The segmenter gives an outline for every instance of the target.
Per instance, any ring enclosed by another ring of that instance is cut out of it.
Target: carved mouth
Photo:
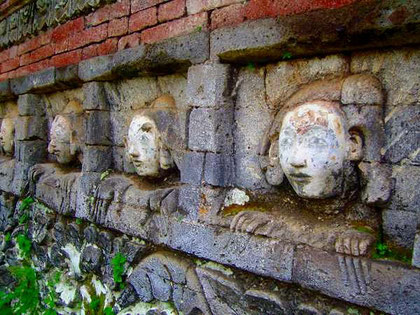
[[[288,175],[295,181],[299,183],[306,183],[310,181],[311,177],[311,176],[308,175],[303,173],[293,173]]]

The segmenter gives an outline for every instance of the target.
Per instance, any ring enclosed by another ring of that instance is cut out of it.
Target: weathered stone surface
[[[121,147],[113,146],[112,149],[112,154],[113,168],[118,171],[124,172],[130,174],[135,173],[135,169],[133,165],[130,161],[127,155],[125,147]]]
[[[103,258],[102,252],[99,248],[95,246],[89,245],[84,248],[81,255],[81,267],[83,271],[88,272],[92,272],[99,273]]]
[[[414,242],[414,238],[416,233],[416,229],[418,224],[418,214],[412,212],[395,210],[387,210],[382,212],[383,227],[385,236],[395,243],[408,249],[412,249]]]
[[[406,165],[399,166],[395,165],[392,170],[392,177],[395,181],[395,185],[390,204],[389,209],[402,211],[406,211],[413,212],[419,214],[420,212],[420,193],[417,188],[420,180],[420,167],[416,166],[412,166]]]
[[[103,111],[87,111],[86,114],[86,128],[85,126],[86,134],[86,144],[91,145],[110,145],[111,143],[110,120],[110,116],[109,112]]]
[[[235,183],[238,187],[251,189],[270,188],[267,182],[264,174],[261,168],[261,158],[259,155],[243,153],[240,152],[234,155],[235,161]]]
[[[375,162],[370,163],[362,162],[358,164],[358,167],[361,172],[361,174],[364,185],[362,193],[362,199],[366,204],[371,205],[382,205],[389,201],[390,197],[391,197],[392,187],[391,175],[392,171],[391,166],[386,164],[382,164]]]
[[[208,184],[215,186],[220,186],[224,187],[231,186],[234,180],[234,160],[233,156],[228,154],[210,153],[206,153],[204,169],[204,181]]]
[[[15,96],[12,92],[10,85],[10,80],[8,79],[0,82],[0,101],[3,101],[15,98]]]
[[[85,60],[80,62],[78,66],[78,75],[81,80],[85,81],[98,81],[111,80],[116,78],[116,75],[112,71],[112,55],[106,55],[104,56],[99,56]]]
[[[191,150],[203,151],[207,151],[216,153],[220,152],[227,153],[231,152],[232,148],[232,132],[233,110],[229,109],[221,109],[217,110],[211,109],[199,108],[191,111],[189,123],[189,141],[188,145]]]
[[[82,80],[79,78],[78,73],[78,65],[70,65],[68,66],[56,68],[56,72],[55,74],[56,78],[57,88],[74,88],[79,86],[82,84]]]
[[[23,94],[25,95],[20,95],[18,99],[18,106],[19,114],[22,116],[41,116],[45,115],[45,104],[41,96],[33,94]]]
[[[418,268],[420,268],[420,231],[417,231],[414,241],[413,256],[412,261],[412,265]]]
[[[196,186],[190,185],[183,185],[179,190],[179,205],[180,210],[184,213],[187,219],[194,221],[196,221],[198,217],[198,212],[200,201],[200,188]]]
[[[36,116],[21,116],[16,119],[15,136],[17,140],[36,140],[38,139],[46,141],[48,136],[47,133],[47,121],[45,117],[41,116],[42,117]]]
[[[83,106],[84,110],[109,110],[109,106],[103,84],[99,82],[90,82],[84,84],[83,87],[84,97]]]
[[[109,146],[96,146],[87,145],[84,150],[82,169],[83,172],[101,172],[105,171],[111,167],[112,161],[112,148]]]
[[[20,162],[30,165],[34,165],[34,164],[43,162],[46,157],[46,153],[47,145],[45,141],[39,140],[34,140],[30,141],[16,141],[16,159]]]
[[[351,71],[354,73],[369,72],[376,76],[380,81],[387,92],[386,105],[386,114],[388,115],[395,107],[415,104],[419,104],[419,99],[420,83],[417,75],[420,71],[420,53],[413,49],[407,49],[395,50],[383,52],[378,51],[354,53],[351,59]]]
[[[200,185],[204,176],[203,172],[204,166],[204,159],[205,155],[201,152],[188,152],[184,154],[183,160],[181,164],[180,170],[181,178],[181,182],[196,185]]]
[[[375,77],[368,75],[361,74],[359,75],[353,75],[345,79],[343,83],[341,100],[342,104],[350,104],[373,105],[382,105],[384,101],[381,84]]]
[[[392,111],[386,116],[385,121],[386,144],[382,151],[382,152],[387,160],[393,163],[406,162],[417,165],[420,165],[420,104],[413,106],[399,107]]]
[[[342,55],[331,55],[321,58],[318,57],[306,60],[283,61],[276,64],[267,66],[266,83],[268,105],[272,108],[280,108],[300,87],[313,81],[342,76],[349,72],[349,63],[346,57]]]
[[[419,297],[419,291],[413,288],[418,287],[420,280],[420,274],[417,270],[409,269],[404,266],[387,262],[371,261],[361,258],[332,254],[311,248],[299,248],[296,253],[293,271],[293,281],[305,287],[317,290],[330,296],[339,298],[347,301],[393,314],[411,314],[419,312],[420,308]]]
[[[193,66],[188,69],[187,103],[192,107],[215,108],[226,107],[226,102],[228,107],[230,106],[231,90],[231,68],[227,65],[214,63],[212,64],[206,64]]]

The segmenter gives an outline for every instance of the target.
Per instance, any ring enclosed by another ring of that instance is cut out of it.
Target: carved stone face
[[[69,120],[62,116],[58,115],[53,121],[50,133],[50,142],[48,148],[48,152],[55,155],[57,159],[58,163],[63,164],[69,163],[74,160],[76,155],[71,148],[71,141],[72,135],[71,126]]]
[[[130,160],[133,164],[138,175],[143,176],[150,176],[154,177],[159,175],[160,161],[160,153],[159,134],[155,122],[146,116],[136,115],[131,121],[128,132],[128,136],[126,139],[126,150]]]
[[[349,154],[352,145],[349,133],[346,129],[346,121],[334,103],[318,102],[311,102],[298,106],[284,116],[279,136],[279,162],[286,176],[297,194],[305,198],[325,198],[337,195],[342,191],[344,161],[350,158]]]
[[[6,155],[13,155],[14,149],[14,134],[15,128],[14,119],[9,118],[5,118],[2,122],[0,130],[0,143],[3,150]]]

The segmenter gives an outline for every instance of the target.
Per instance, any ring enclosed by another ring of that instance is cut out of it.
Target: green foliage
[[[24,198],[21,202],[19,209],[20,211],[24,211],[27,210],[30,206],[30,205],[34,203],[35,201],[31,196],[27,196],[29,197]]]
[[[33,268],[26,266],[18,266],[16,267],[10,267],[10,270],[17,283],[16,287],[8,293],[0,292],[0,314],[32,314],[36,315],[39,314],[38,308],[39,306],[39,287],[37,281],[37,276],[36,272]]]
[[[365,226],[357,226],[355,227],[354,228],[354,229],[360,232],[372,234],[375,232],[369,227]]]
[[[287,51],[285,51],[282,56],[283,61],[284,60],[288,60],[292,58],[292,53],[291,53]]]
[[[110,169],[107,170],[101,173],[100,178],[101,181],[105,179],[110,175],[111,171]]]
[[[403,254],[391,249],[388,245],[383,242],[383,241],[380,240],[376,242],[374,253],[372,254],[372,258],[377,259],[386,259],[402,261],[402,262],[409,263],[411,262],[411,257],[408,255]]]
[[[84,303],[85,314],[88,315],[103,315],[114,314],[111,307],[105,307],[105,295],[101,294],[100,296],[93,296],[90,303]]]
[[[348,308],[347,311],[348,314],[353,315],[360,315],[359,311],[356,309],[352,308]]]
[[[124,265],[127,259],[126,258],[123,254],[119,253],[117,253],[113,258],[111,261],[111,265],[113,269],[113,274],[114,282],[122,289],[123,289],[122,280],[123,282],[122,276],[124,273]]]
[[[115,314],[111,307],[106,307],[104,310],[104,315],[115,315]]]
[[[75,220],[76,224],[78,224],[79,225],[83,223],[83,222],[80,218],[76,218],[76,222]]]
[[[197,32],[201,32],[202,30],[202,26],[197,26],[196,29]]]
[[[22,254],[23,258],[27,259],[30,255],[32,245],[31,241],[27,236],[23,234],[19,234],[16,238],[16,240],[18,247]]]
[[[9,232],[7,232],[4,237],[4,241],[7,242],[11,241],[11,233]]]
[[[247,67],[247,69],[251,71],[255,71],[256,67],[254,63],[253,62],[249,62],[246,67]]]
[[[50,278],[47,282],[48,293],[43,301],[48,308],[47,311],[46,309],[43,315],[57,315],[57,312],[55,311],[56,307],[57,297],[55,290],[55,286],[57,285],[60,280],[61,276],[61,272],[56,272],[51,279]]]
[[[26,212],[22,214],[19,218],[19,224],[23,224],[28,222],[29,220],[29,214]]]

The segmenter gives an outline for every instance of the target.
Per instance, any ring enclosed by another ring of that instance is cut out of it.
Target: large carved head
[[[345,115],[341,110],[339,104],[332,102],[312,101],[295,107],[286,113],[282,121],[279,135],[278,156],[281,167],[288,180],[297,194],[302,197],[309,198],[326,198],[340,194],[342,190],[345,161],[356,161],[361,158],[362,148],[361,136],[354,132],[349,131]]]
[[[304,87],[294,94],[279,110],[269,131],[261,154],[265,156],[268,150],[268,164],[264,166],[267,181],[273,185],[279,185],[285,176],[298,196],[305,198],[321,199],[338,196],[343,196],[352,189],[356,188],[357,171],[356,166],[363,171],[361,167],[363,161],[369,164],[380,161],[379,147],[381,147],[383,131],[382,127],[381,108],[382,96],[379,83],[374,77],[356,75],[344,79],[340,78],[332,80],[317,81]],[[366,104],[366,93],[376,93],[373,103]],[[364,199],[377,200],[383,198],[378,196]],[[373,187],[365,183],[365,187]]]
[[[63,164],[68,164],[76,160],[81,158],[83,138],[84,133],[83,130],[83,112],[81,104],[71,100],[62,113],[56,116],[53,121],[50,132],[50,141],[48,147],[48,152],[55,155],[58,163]]]
[[[150,177],[159,177],[163,171],[173,168],[175,165],[173,157],[171,153],[171,149],[176,143],[176,136],[175,132],[177,123],[174,99],[168,95],[164,95],[154,101],[149,109],[141,110],[134,115],[129,126],[127,137],[124,140],[128,157],[133,164],[138,175]]]

